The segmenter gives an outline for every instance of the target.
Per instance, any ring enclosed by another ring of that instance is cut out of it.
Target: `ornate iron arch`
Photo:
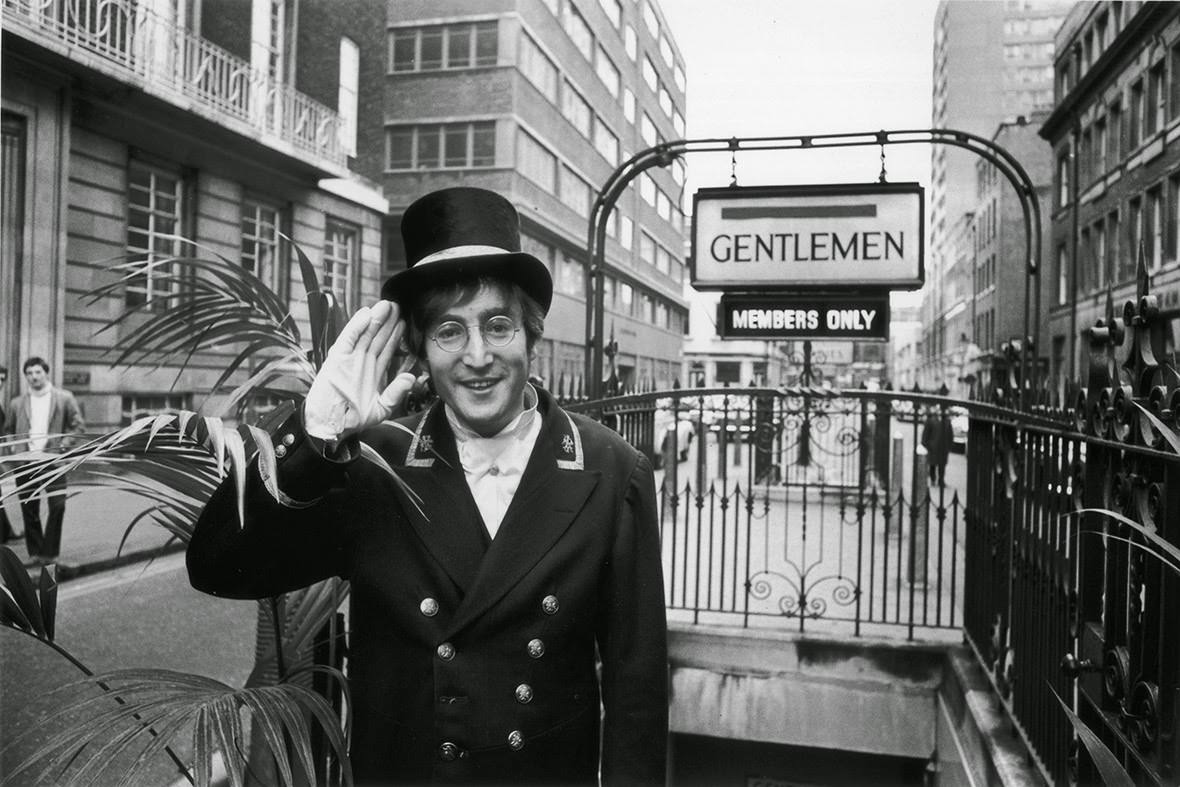
[[[669,141],[640,151],[616,168],[599,191],[591,210],[587,244],[585,337],[589,349],[585,366],[586,392],[591,399],[601,398],[603,381],[605,244],[608,217],[626,186],[643,172],[657,166],[669,166],[677,157],[699,152],[790,150],[911,144],[946,144],[970,150],[996,167],[1014,188],[1020,201],[1025,225],[1026,255],[1024,319],[1024,339],[1021,343],[1020,407],[1036,389],[1037,362],[1029,358],[1031,326],[1040,324],[1041,277],[1038,255],[1041,245],[1041,212],[1034,185],[1023,166],[1010,152],[990,140],[970,132],[948,129],[924,129],[789,136],[702,139]]]

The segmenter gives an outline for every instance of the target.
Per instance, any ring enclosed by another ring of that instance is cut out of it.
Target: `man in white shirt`
[[[27,437],[26,448],[32,452],[51,452],[69,448],[75,435],[85,430],[82,415],[73,393],[52,386],[49,377],[49,365],[43,358],[34,356],[27,359],[22,366],[29,392],[12,400],[6,414],[4,433],[9,436]],[[49,514],[43,531],[40,514],[41,496],[30,489],[20,495],[26,542],[30,562],[44,565],[56,562],[59,554],[66,499],[66,483],[63,475],[44,489]],[[25,485],[33,475],[29,472],[18,472],[16,476],[17,485]]]
[[[260,599],[337,574],[352,583],[348,673],[353,707],[352,763],[357,784],[428,784],[599,785],[662,787],[665,777],[668,699],[666,625],[653,474],[649,461],[616,433],[587,417],[564,411],[549,393],[527,381],[552,297],[552,279],[544,262],[521,250],[518,214],[508,199],[479,188],[449,188],[426,195],[407,207],[401,225],[409,266],[384,284],[381,301],[354,314],[330,351],[300,411],[276,430],[274,457],[255,463],[245,478],[243,522],[233,481],[221,485],[194,530],[187,557],[190,580],[196,588],[225,597]],[[423,413],[388,422],[414,378],[402,373],[386,386],[386,372],[404,329],[409,351],[424,367],[439,399]]]

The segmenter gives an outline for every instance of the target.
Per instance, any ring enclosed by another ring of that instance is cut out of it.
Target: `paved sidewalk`
[[[88,490],[71,494],[66,507],[58,569],[58,580],[64,581],[131,562],[142,560],[161,554],[167,544],[167,551],[180,551],[183,547],[177,541],[168,546],[170,533],[147,519],[141,521],[127,534],[127,529],[136,516],[149,507],[148,501],[131,493],[117,490]],[[14,529],[23,533],[24,526],[19,506],[13,496],[3,502]],[[24,560],[28,557],[25,542],[23,538],[5,543]],[[47,513],[42,503],[42,523],[46,520]],[[119,547],[126,533],[126,541]]]

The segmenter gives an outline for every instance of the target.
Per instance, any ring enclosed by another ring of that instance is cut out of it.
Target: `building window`
[[[1142,80],[1138,80],[1130,87],[1130,113],[1128,135],[1128,143],[1131,150],[1135,149],[1140,143],[1144,126],[1144,108],[1143,84]]]
[[[629,59],[634,62],[637,58],[638,53],[637,36],[635,30],[631,25],[626,25],[624,32],[624,44],[626,53]]]
[[[620,73],[604,49],[598,46],[595,67],[596,74],[614,98],[618,99],[620,88]]]
[[[1058,158],[1057,171],[1058,191],[1058,207],[1064,207],[1070,203],[1070,158],[1069,149],[1065,148]]]
[[[1135,198],[1129,201],[1127,226],[1129,246],[1127,258],[1124,262],[1125,269],[1121,271],[1121,280],[1129,279],[1133,277],[1136,270],[1139,257],[1142,252],[1141,244],[1142,234],[1142,204],[1140,198]]]
[[[653,179],[646,173],[641,173],[639,177],[640,189],[640,195],[644,202],[654,207],[656,198],[656,187]]]
[[[1069,284],[1068,269],[1069,265],[1068,248],[1064,243],[1058,248],[1057,259],[1057,304],[1066,304],[1069,300]]]
[[[686,79],[684,70],[678,62],[674,69],[674,82],[680,91],[684,92],[686,88]]]
[[[1108,143],[1107,136],[1107,121],[1105,116],[1097,119],[1094,124],[1094,149],[1093,147],[1094,161],[1093,168],[1095,177],[1100,177],[1104,176],[1107,170],[1107,147]]]
[[[1180,115],[1180,43],[1175,43],[1170,51],[1171,69],[1170,98],[1169,117],[1174,118]]]
[[[257,277],[273,292],[281,295],[284,291],[282,279],[284,272],[281,264],[280,211],[276,206],[257,201],[246,199],[241,205],[241,262],[243,267]]]
[[[572,209],[581,217],[588,218],[590,214],[591,196],[591,188],[587,182],[566,166],[561,166],[560,192],[559,197],[564,204]]]
[[[670,44],[665,36],[660,36],[658,43],[658,49],[662,59],[667,67],[671,69],[674,64],[673,52]]]
[[[347,304],[352,291],[352,280],[359,263],[359,227],[329,218],[326,223],[323,256],[323,286],[332,290],[341,302]]]
[[[656,145],[658,141],[658,133],[655,125],[650,116],[645,112],[642,117],[641,122],[641,136],[644,142],[650,146]]]
[[[1109,111],[1109,157],[1111,165],[1122,161],[1125,154],[1122,110],[1121,101],[1117,100],[1111,103]]]
[[[522,32],[520,39],[519,56],[519,66],[521,71],[530,82],[552,103],[557,102],[558,70],[554,64],[542,51],[533,39],[527,34]]]
[[[658,104],[667,117],[671,118],[673,114],[673,105],[669,92],[661,85],[658,91]]]
[[[1089,291],[1090,285],[1089,278],[1093,268],[1093,248],[1091,244],[1091,234],[1089,228],[1083,228],[1080,232],[1079,245],[1079,262],[1077,270],[1077,282],[1076,293],[1083,294]]]
[[[592,111],[588,102],[573,88],[572,84],[567,81],[563,84],[562,100],[561,104],[563,116],[587,139],[591,138]]]
[[[498,58],[498,22],[491,21],[419,28],[401,28],[391,31],[390,38],[391,71],[396,72],[410,72],[490,66],[496,65]]]
[[[550,194],[556,194],[556,172],[557,160],[555,156],[533,137],[522,130],[518,135],[517,153],[518,157],[517,168],[521,174],[540,186]]]
[[[632,220],[626,216],[621,216],[620,224],[621,224],[619,240],[624,249],[632,250],[633,242],[634,225]]]
[[[603,121],[600,116],[596,122],[594,132],[594,144],[599,153],[613,165],[618,164],[619,139]]]
[[[495,121],[480,121],[463,123],[429,124],[417,126],[394,126],[387,129],[388,149],[389,153],[388,166],[389,170],[486,167],[495,165]]]
[[[620,0],[599,0],[599,4],[602,9],[612,24],[617,29],[620,27],[622,18],[622,9]]]
[[[634,123],[636,116],[636,99],[634,93],[628,88],[623,88],[623,100],[624,116],[627,122]]]
[[[1104,287],[1108,281],[1107,268],[1108,263],[1107,234],[1105,224],[1100,220],[1094,227],[1094,253],[1093,257],[1094,275],[1093,285],[1099,289]]]
[[[1163,128],[1165,121],[1166,100],[1165,79],[1165,63],[1161,61],[1149,69],[1147,103],[1144,109],[1144,137],[1151,135]]]
[[[1144,251],[1148,270],[1154,270],[1162,264],[1163,246],[1163,215],[1162,192],[1161,188],[1157,186],[1147,191],[1147,209],[1144,216],[1144,237],[1146,246]]]
[[[561,19],[563,27],[575,45],[587,60],[592,60],[593,50],[593,38],[591,29],[584,19],[570,1],[562,3]]]
[[[655,255],[656,243],[653,237],[645,232],[641,231],[639,237],[639,257],[642,262],[655,267]]]
[[[656,69],[649,56],[645,56],[642,65],[642,73],[644,81],[653,92],[658,91],[658,78]]]
[[[132,162],[129,172],[127,252],[132,259],[154,261],[179,256],[182,244],[176,236],[183,235],[182,218],[182,180],[178,174],[140,162]],[[170,263],[157,264],[127,280],[124,302],[129,306],[162,304],[179,290]]]
[[[340,60],[338,94],[338,111],[340,118],[338,129],[339,138],[343,151],[351,156],[356,156],[359,76],[359,51],[356,43],[348,38],[340,38]]]
[[[559,277],[559,291],[567,295],[581,297],[585,294],[585,270],[580,260],[568,253],[563,253]]]
[[[660,28],[658,17],[654,9],[649,0],[643,0],[642,14],[644,22],[653,38],[659,38]]]
[[[1169,261],[1177,260],[1180,249],[1177,234],[1180,229],[1180,173],[1169,178],[1168,185],[1167,203],[1168,209],[1168,218],[1166,231],[1167,257]]]
[[[1121,247],[1120,226],[1120,218],[1117,211],[1109,214],[1107,220],[1107,235],[1108,241],[1106,271],[1107,279],[1101,283],[1105,286],[1114,282],[1120,274],[1121,259],[1120,254]]]
[[[150,417],[162,414],[174,414],[184,410],[192,410],[191,401],[191,394],[168,393],[156,394],[137,393],[122,395],[120,425],[127,426],[139,419]]]

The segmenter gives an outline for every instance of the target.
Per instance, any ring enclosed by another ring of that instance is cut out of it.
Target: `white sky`
[[[927,128],[931,127],[932,35],[936,0],[661,0],[661,7],[687,66],[687,136],[691,139],[791,135]],[[880,168],[879,146],[825,151],[738,152],[737,167],[738,185],[876,181]],[[889,181],[915,180],[928,186],[930,148],[926,145],[886,146],[886,166]],[[730,174],[729,153],[688,155],[689,193],[699,187],[728,185]]]
[[[685,61],[687,82],[686,126],[688,139],[798,135],[930,128],[934,21],[938,0],[660,0],[663,13]],[[876,182],[881,169],[880,147],[855,147],[831,150],[738,152],[736,170],[738,185]],[[929,189],[930,145],[916,144],[885,146],[887,179],[893,182],[916,181]],[[689,170],[684,209],[691,210],[691,195],[697,188],[729,185],[731,168],[730,153],[693,153],[685,158]],[[918,293],[895,293],[894,305],[917,303]]]

